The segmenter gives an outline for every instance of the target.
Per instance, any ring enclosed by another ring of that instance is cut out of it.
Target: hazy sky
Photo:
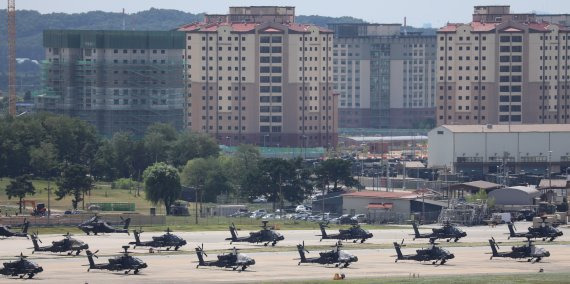
[[[333,0],[281,0],[277,1],[267,0],[48,0],[16,0],[17,9],[28,9],[37,10],[43,13],[59,12],[76,13],[97,10],[119,12],[125,7],[127,14],[151,8],[175,9],[195,13],[203,12],[210,13],[226,13],[229,6],[258,5],[272,5],[295,6],[297,15],[347,16],[351,16],[378,23],[401,23],[406,16],[409,25],[422,26],[427,23],[431,23],[435,27],[441,26],[448,22],[469,22],[474,5],[511,5],[511,11],[521,13],[535,11],[543,13],[570,13],[570,0],[512,0],[508,1],[486,0],[482,1],[464,0],[353,0],[349,1]],[[5,8],[6,1],[0,1],[1,8]]]

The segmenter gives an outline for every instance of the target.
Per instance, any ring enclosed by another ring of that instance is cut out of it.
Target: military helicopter
[[[43,271],[42,267],[35,263],[26,259],[28,257],[20,254],[17,261],[3,263],[4,268],[0,268],[0,274],[3,275],[15,277],[15,276],[19,276],[20,279],[27,275],[29,279],[33,278],[37,274]]]
[[[300,257],[299,265],[302,263],[313,263],[325,265],[330,265],[334,264],[336,268],[337,267],[346,268],[352,263],[358,261],[358,257],[346,252],[341,250],[342,244],[339,240],[335,245],[333,250],[328,251],[319,253],[319,257],[306,258],[305,253],[310,253],[305,247],[304,243],[297,245],[298,250]]]
[[[276,232],[267,226],[268,221],[262,221],[263,225],[261,226],[262,230],[255,232],[250,232],[248,237],[238,237],[237,233],[237,229],[233,223],[229,228],[232,238],[226,238],[226,240],[230,240],[230,245],[234,242],[264,243],[266,247],[270,242],[272,246],[275,246],[278,241],[285,240],[282,234]]]
[[[128,228],[130,224],[131,218],[124,219],[121,217],[122,222],[124,225],[122,229],[116,228],[112,226],[104,220],[101,220],[99,216],[96,215],[88,220],[78,225],[79,230],[80,229],[88,235],[92,232],[95,236],[99,233],[125,233],[130,234]]]
[[[227,268],[232,268],[235,272],[239,267],[239,271],[243,271],[250,266],[255,265],[255,260],[248,256],[239,252],[239,250],[234,247],[230,253],[226,254],[218,255],[217,260],[205,261],[203,257],[207,255],[203,248],[203,244],[195,248],[198,259],[199,260],[196,268],[199,268],[201,266],[209,266]]]
[[[421,234],[415,221],[412,225],[414,230],[414,236],[413,240],[420,238],[427,238],[431,240],[429,241],[440,239],[447,239],[447,242],[451,241],[453,238],[455,243],[461,238],[467,236],[466,232],[463,231],[457,227],[446,221],[443,226],[444,227],[438,228],[434,228],[431,233],[427,233]]]
[[[135,248],[138,246],[145,247],[150,247],[150,253],[154,252],[152,248],[162,248],[166,247],[167,252],[172,247],[177,251],[181,247],[187,244],[185,240],[171,233],[170,228],[167,228],[166,232],[167,233],[161,236],[153,237],[151,241],[147,241],[141,242],[140,239],[140,234],[144,232],[141,230],[137,231],[135,230],[133,231],[135,239],[135,242],[128,243],[135,246],[132,247]]]
[[[95,264],[93,257],[97,258],[99,257],[95,254],[99,251],[93,253],[88,250],[86,251],[89,263],[88,273],[92,269],[100,270],[119,271],[123,271],[124,269],[124,274],[128,274],[132,270],[134,270],[134,274],[138,274],[141,269],[147,268],[147,264],[140,259],[129,255],[132,252],[128,252],[129,246],[123,246],[124,251],[120,253],[124,254],[123,255],[108,259],[108,263]]]
[[[529,239],[533,239],[540,238],[544,241],[548,240],[551,241],[555,240],[558,237],[563,235],[563,232],[553,226],[549,225],[545,222],[546,217],[541,217],[542,219],[541,226],[537,228],[529,227],[528,232],[524,232],[518,233],[515,232],[516,228],[514,224],[510,222],[508,224],[509,231],[509,235],[508,239],[513,238],[518,238],[523,237]]]
[[[528,245],[518,246],[514,246],[511,248],[511,252],[498,252],[499,246],[499,242],[496,242],[494,238],[488,239],[492,250],[492,255],[489,259],[493,259],[493,257],[498,257],[518,259],[527,258],[527,261],[533,263],[540,262],[542,258],[551,256],[549,252],[543,248],[538,248],[534,245],[532,240],[528,239]]]
[[[65,234],[67,235],[63,235],[65,238],[59,241],[53,241],[52,245],[44,246],[40,247],[38,243],[42,243],[37,234],[32,234],[32,240],[34,247],[34,251],[31,253],[40,252],[49,252],[58,253],[67,252],[67,255],[72,255],[73,252],[75,252],[75,255],[79,255],[82,250],[86,250],[90,247],[85,242],[72,238],[70,233]]]
[[[355,243],[360,239],[360,243],[364,243],[368,238],[372,238],[373,234],[363,229],[357,224],[353,225],[348,229],[340,229],[338,234],[327,234],[325,228],[328,228],[328,223],[319,223],[319,225],[322,235],[316,235],[321,236],[320,240],[325,239],[336,239],[345,241],[346,240],[351,240]]]
[[[22,226],[23,227],[21,232],[16,232],[12,231],[11,227],[6,225],[4,225],[0,226],[0,236],[5,238],[12,237],[24,237],[29,238],[27,231],[28,231],[29,225],[29,221],[25,220]]]
[[[423,262],[430,261],[435,265],[439,262],[439,265],[443,265],[449,260],[454,258],[454,254],[451,253],[445,249],[438,247],[436,242],[435,244],[435,239],[430,239],[429,247],[425,249],[420,249],[416,250],[416,254],[403,255],[401,251],[401,247],[406,245],[403,245],[404,240],[399,244],[396,242],[393,243],[397,254],[396,262],[399,260],[411,260]]]

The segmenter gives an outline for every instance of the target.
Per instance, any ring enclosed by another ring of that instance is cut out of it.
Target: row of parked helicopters
[[[70,255],[79,255],[84,249],[89,260],[88,270],[99,270],[122,271],[126,274],[132,272],[137,275],[140,270],[149,266],[140,259],[132,256],[128,250],[130,246],[137,247],[148,247],[150,252],[173,249],[177,250],[188,243],[177,235],[173,235],[169,228],[164,235],[152,237],[150,241],[140,241],[140,235],[144,232],[140,230],[133,230],[135,241],[125,246],[119,256],[109,259],[107,263],[96,264],[94,259],[98,258],[97,251],[91,252],[88,245],[67,233],[62,240],[53,242],[47,246],[40,246],[41,241],[36,233],[31,235],[34,252],[66,253]],[[353,225],[348,229],[341,229],[338,233],[332,234],[327,233],[328,224],[320,223],[321,239],[333,239],[338,240],[331,250],[320,252],[318,257],[305,257],[309,252],[305,247],[304,242],[296,246],[300,257],[298,264],[309,263],[325,265],[332,265],[336,267],[345,268],[351,264],[358,261],[358,257],[342,250],[342,241],[349,241],[363,243],[374,235],[358,225]],[[456,256],[445,249],[438,246],[436,240],[443,239],[456,242],[460,239],[468,235],[454,224],[447,222],[440,228],[434,228],[430,233],[420,233],[417,224],[413,224],[414,233],[413,239],[429,239],[429,247],[416,250],[416,254],[403,254],[401,250],[404,246],[404,239],[399,243],[393,242],[396,251],[395,262],[402,260],[408,260],[424,262],[431,262],[435,265],[442,265]],[[536,228],[529,228],[528,232],[517,233],[513,224],[508,224],[509,230],[509,238],[526,238],[528,243],[521,246],[513,246],[510,252],[499,252],[501,242],[497,242],[494,238],[490,238],[491,255],[490,259],[501,258],[526,259],[530,262],[540,262],[542,258],[549,257],[550,253],[544,249],[535,246],[532,239],[540,239],[551,241],[562,235],[561,231],[547,224],[544,218],[540,227]],[[229,253],[218,255],[216,260],[205,260],[206,254],[203,244],[195,248],[198,260],[197,267],[203,266],[227,268],[242,271],[255,264],[255,259],[239,252],[234,246]],[[238,230],[233,223],[229,228],[231,237],[226,239],[231,243],[244,242],[275,246],[279,241],[284,240],[284,236],[269,226],[264,220],[260,231],[250,232],[248,236],[238,237]],[[4,263],[4,267],[0,269],[0,275],[17,276],[31,278],[44,270],[21,253],[16,261]],[[97,235],[103,233],[129,233],[130,218],[122,220],[123,228],[117,228],[96,216],[77,226],[88,235],[92,234]],[[25,221],[20,232],[16,232],[7,226],[0,226],[0,236],[7,237],[28,237],[29,222]]]

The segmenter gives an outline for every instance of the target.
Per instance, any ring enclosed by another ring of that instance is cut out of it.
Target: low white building
[[[542,124],[538,125],[443,125],[435,128],[428,133],[428,168],[446,168],[456,173],[461,172],[467,173],[472,172],[488,173],[497,171],[497,167],[501,165],[505,159],[511,172],[520,173],[531,173],[542,174],[548,171],[548,166],[552,165],[551,172],[563,171],[570,166],[570,124]]]

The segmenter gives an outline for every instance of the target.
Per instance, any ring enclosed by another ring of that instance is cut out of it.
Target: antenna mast
[[[8,71],[9,75],[8,82],[9,106],[9,115],[16,116],[16,102],[17,98],[16,91],[16,25],[16,19],[15,0],[8,0],[8,4],[7,15],[8,21],[7,25],[8,29]]]

